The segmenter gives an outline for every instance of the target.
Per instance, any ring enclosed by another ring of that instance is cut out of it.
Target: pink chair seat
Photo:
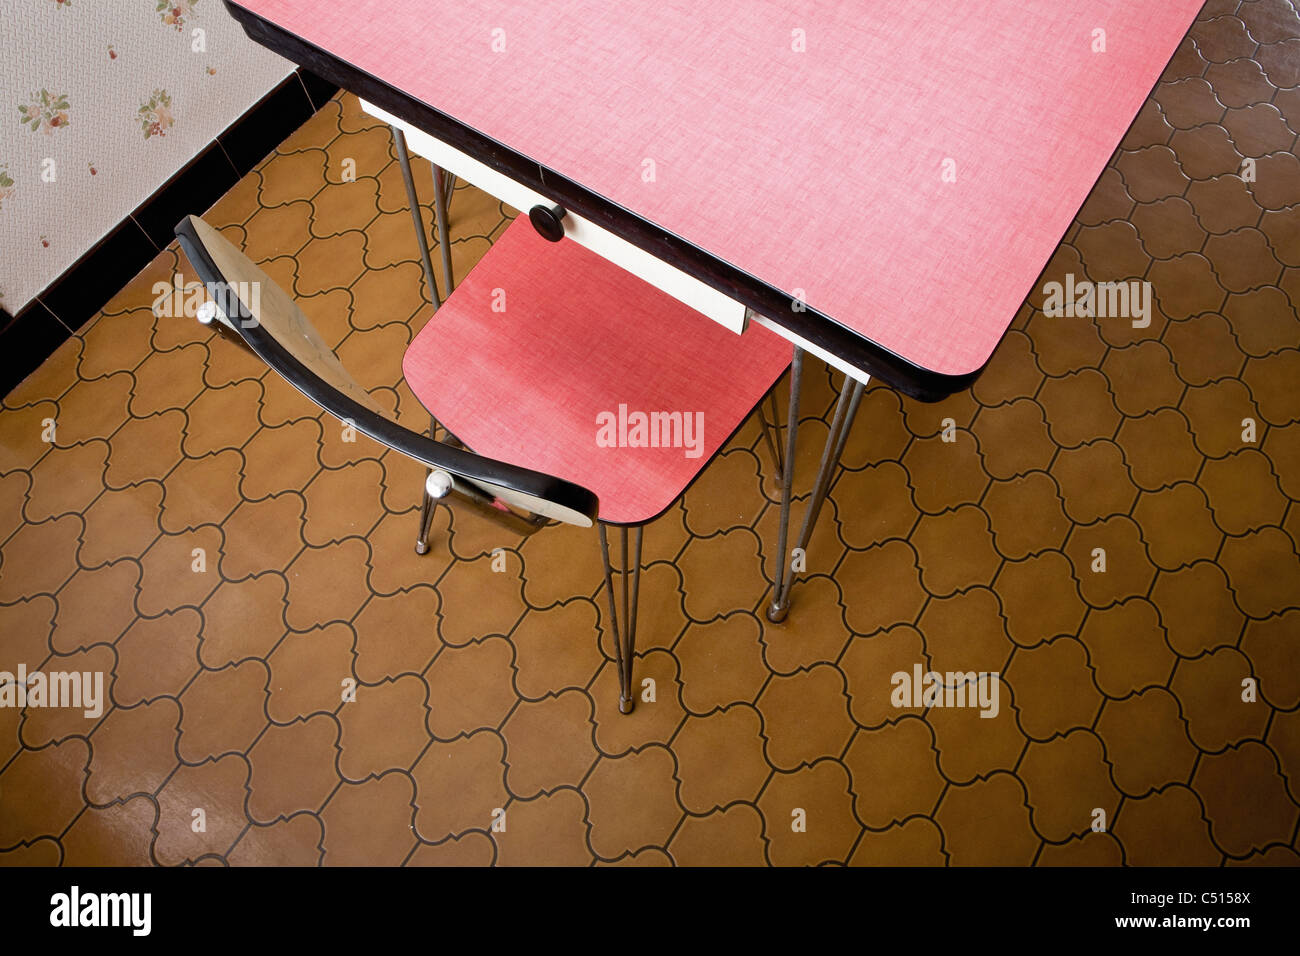
[[[753,410],[790,363],[791,345],[780,337],[754,324],[740,337],[571,240],[547,243],[522,215],[516,219],[413,340],[403,359],[404,376],[417,398],[446,427],[476,453],[564,478],[592,490],[599,498],[599,519],[612,524],[640,524],[667,510]],[[661,447],[640,447],[660,437]]]

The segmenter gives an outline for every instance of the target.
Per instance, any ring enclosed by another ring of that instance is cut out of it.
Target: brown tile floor
[[[917,404],[878,384],[870,387],[787,624],[773,627],[760,614],[773,564],[776,489],[753,421],[678,506],[648,530],[638,677],[654,677],[658,702],[618,715],[593,533],[552,528],[525,539],[467,507],[438,513],[431,555],[412,554],[421,472],[363,438],[355,442],[261,366],[187,319],[154,318],[152,283],[190,270],[174,250],[165,252],[90,325],[5,399],[0,424],[0,670],[104,670],[112,701],[97,720],[68,710],[0,708],[0,859],[6,863],[518,863],[1295,864],[1300,813],[1300,339],[1300,18],[1287,0],[1212,1],[1169,68],[1043,278],[1150,279],[1159,307],[1148,329],[1120,320],[1048,319],[1029,302],[975,388],[936,406]],[[399,375],[402,350],[426,315],[401,182],[388,137],[343,96],[311,120],[207,215],[302,300],[357,377],[413,424],[424,417]],[[1000,672],[1001,713],[891,708],[889,675],[920,661],[937,670]],[[512,213],[463,186],[452,204],[456,268],[464,274]],[[809,374],[798,492],[806,495],[837,382],[821,365]],[[358,682],[356,703],[340,703],[344,679]],[[1245,156],[1257,160],[1254,183],[1238,177]],[[356,160],[357,181],[341,182],[344,158]],[[495,809],[506,810],[506,832],[491,832]],[[505,549],[506,572],[492,572],[493,550]]]

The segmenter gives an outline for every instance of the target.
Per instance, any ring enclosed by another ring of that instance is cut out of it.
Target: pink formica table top
[[[985,364],[1192,22],[1202,0],[913,0],[887,3],[874,0],[549,0],[529,4],[512,0],[230,0],[239,6],[772,286],[918,366],[943,375],[967,375]]]

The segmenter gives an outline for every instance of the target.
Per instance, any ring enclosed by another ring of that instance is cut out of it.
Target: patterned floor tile
[[[762,616],[776,564],[777,473],[756,423],[749,422],[679,504],[646,529],[633,715],[620,715],[599,551],[591,532],[564,527],[526,535],[460,503],[435,513],[428,555],[413,553],[422,469],[343,429],[256,360],[185,317],[154,316],[154,282],[194,279],[186,258],[170,246],[0,405],[0,667],[104,671],[101,711],[0,708],[0,864],[851,865],[1293,864],[1300,807],[1300,685],[1294,664],[1300,627],[1300,212],[1299,16],[1291,0],[1216,0],[1203,11],[1043,274],[1043,281],[1147,279],[1155,299],[1150,324],[1046,317],[1036,289],[973,389],[930,406],[870,382],[783,625]],[[412,428],[428,420],[401,377],[401,352],[431,314],[391,134],[340,94],[205,214],[299,300],[355,377]],[[793,516],[800,521],[840,381],[812,359],[805,370]],[[516,213],[462,182],[451,205],[454,274],[467,272]],[[412,165],[425,222],[432,222],[432,170],[418,157]],[[933,671],[939,698],[899,696],[900,681]],[[983,707],[942,706],[957,688],[985,694]]]

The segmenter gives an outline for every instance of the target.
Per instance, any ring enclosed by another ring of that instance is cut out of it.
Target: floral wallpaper
[[[0,185],[0,305],[15,315],[294,69],[292,64],[250,41],[218,0],[0,0]]]
[[[48,90],[43,89],[32,96],[32,104],[18,106],[22,124],[30,123],[33,130],[39,130],[48,136],[54,129],[68,124],[68,103],[66,94],[50,94]],[[65,0],[56,0],[57,3]]]

